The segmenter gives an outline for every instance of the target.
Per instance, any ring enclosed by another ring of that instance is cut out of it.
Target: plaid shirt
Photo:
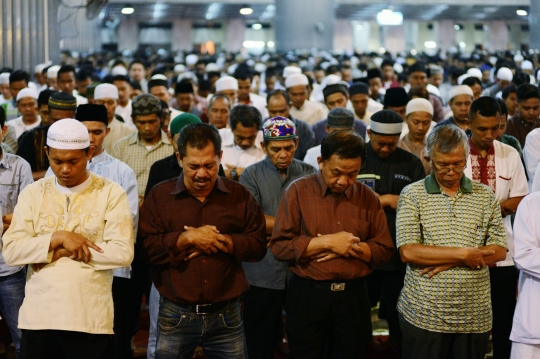
[[[149,149],[146,148],[145,143],[140,140],[138,131],[129,136],[121,139],[114,144],[111,155],[131,167],[134,171],[137,179],[139,199],[144,198],[145,191],[150,169],[153,163],[168,156],[173,152],[173,148],[166,135],[165,132],[161,131],[161,139]]]

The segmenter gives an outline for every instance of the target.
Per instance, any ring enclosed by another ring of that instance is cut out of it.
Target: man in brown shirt
[[[247,189],[236,182],[218,176],[221,154],[221,140],[217,128],[208,124],[195,124],[184,128],[179,135],[177,158],[184,171],[179,177],[156,185],[146,198],[141,209],[139,240],[149,261],[154,267],[153,281],[161,296],[159,311],[156,358],[190,358],[198,345],[202,346],[209,357],[247,358],[245,338],[238,297],[249,288],[241,266],[242,261],[259,261],[266,255],[266,238],[264,213]]]
[[[540,92],[536,86],[529,84],[522,84],[517,89],[517,96],[518,106],[517,113],[513,118],[508,119],[507,124],[506,134],[514,137],[518,139],[522,148],[524,148],[526,139],[528,133],[537,128],[540,128],[540,121],[539,117],[540,113]]]
[[[290,354],[292,358],[322,358],[327,354],[341,358],[365,358],[367,343],[371,337],[370,306],[364,277],[371,272],[374,266],[383,264],[389,261],[394,251],[384,212],[375,193],[366,186],[355,181],[365,157],[366,149],[362,137],[353,131],[338,131],[328,135],[322,142],[321,155],[318,159],[320,172],[302,178],[292,183],[283,195],[277,215],[271,241],[271,249],[276,259],[290,262],[293,274],[289,282],[286,302],[287,326]]]

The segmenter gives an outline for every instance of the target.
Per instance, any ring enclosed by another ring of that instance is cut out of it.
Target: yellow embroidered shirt
[[[44,178],[26,187],[20,194],[11,225],[3,238],[3,254],[7,264],[11,266],[51,262],[53,252],[49,250],[52,233],[62,230],[71,231],[82,235],[94,242],[102,249],[103,254],[91,249],[92,257],[88,264],[63,257],[35,273],[30,265],[27,272],[26,294],[19,315],[19,328],[34,330],[52,329],[100,334],[113,334],[113,311],[112,290],[113,268],[130,266],[134,256],[132,216],[126,193],[119,185],[105,178],[91,173],[87,186],[77,193],[64,194],[55,185],[56,176]]]

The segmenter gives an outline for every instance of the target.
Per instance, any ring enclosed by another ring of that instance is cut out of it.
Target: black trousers
[[[332,291],[328,283],[306,279],[293,275],[289,280],[286,297],[286,328],[288,336],[290,359],[307,358],[311,359],[322,358],[362,359],[366,357],[367,345],[371,337],[372,328],[371,324],[370,307],[365,280],[362,278],[347,282],[343,291]]]
[[[428,331],[415,326],[407,321],[400,313],[399,315],[400,323],[403,335],[403,359],[484,359],[487,350],[489,339],[489,331],[484,333],[444,333]]]
[[[20,359],[112,359],[112,336],[105,334],[92,334],[72,331],[50,330],[23,330],[22,331]]]
[[[513,323],[513,317],[516,305],[517,287],[517,283],[519,275],[517,269],[513,266],[507,266],[503,267],[494,267],[489,269],[490,271],[491,296],[493,315],[492,341],[493,343],[493,359],[510,359],[512,343],[509,338]]]
[[[131,346],[131,340],[133,332],[132,306],[130,302],[133,297],[133,287],[131,279],[118,277],[113,277],[112,292],[114,307],[114,333],[113,337],[114,353],[114,359],[132,359],[133,357]]]
[[[276,290],[253,286],[243,295],[244,309],[244,324],[248,355],[250,359],[273,359],[274,355],[276,340],[276,333],[280,330],[282,319],[282,309],[285,302],[285,290]]]

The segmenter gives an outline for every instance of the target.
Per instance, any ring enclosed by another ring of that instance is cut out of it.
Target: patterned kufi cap
[[[263,125],[262,132],[263,130],[263,136],[265,140],[286,140],[293,139],[297,138],[296,131],[296,127],[293,121],[285,117],[280,116],[276,116],[267,120]]]
[[[62,119],[51,125],[47,133],[47,146],[56,149],[73,150],[89,148],[90,144],[89,136],[87,128],[80,122],[74,119]]]
[[[57,92],[53,94],[49,97],[48,105],[49,109],[55,109],[67,111],[75,111],[77,107],[77,101],[75,97],[70,94],[62,92]]]
[[[132,102],[132,116],[141,115],[147,115],[156,113],[160,113],[162,109],[161,106],[160,99],[153,95],[149,94],[142,94],[135,97]]]

